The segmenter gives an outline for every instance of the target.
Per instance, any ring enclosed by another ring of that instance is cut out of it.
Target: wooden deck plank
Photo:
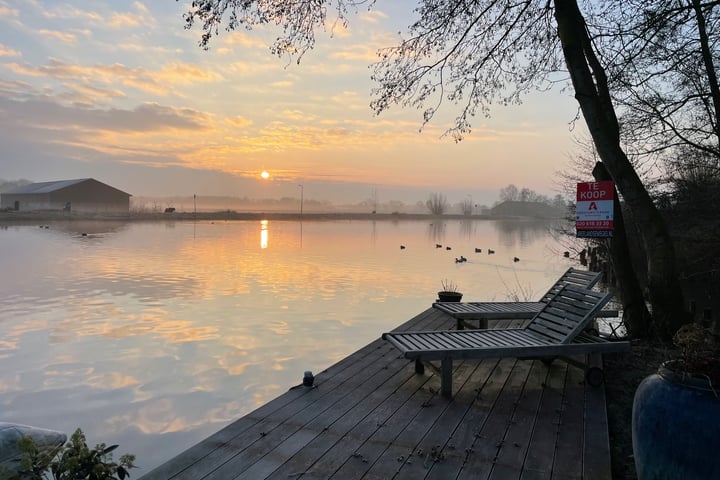
[[[410,420],[414,412],[415,405],[421,405],[434,396],[425,386],[428,381],[428,376],[411,374],[399,390],[387,398],[371,415],[367,416],[316,462],[312,466],[303,478],[327,479],[332,477],[345,467],[345,471],[358,472],[361,469],[352,469],[352,465],[362,466],[366,465],[363,470],[369,469],[369,459],[364,456],[368,449],[363,447],[370,441],[381,442],[380,437],[405,422]],[[406,420],[403,416],[411,417]]]
[[[531,437],[530,444],[523,468],[522,480],[530,475],[534,478],[539,474],[546,475],[549,479],[551,474],[555,455],[557,433],[560,422],[560,409],[562,408],[563,392],[568,365],[564,362],[555,362],[550,366],[546,384],[544,388],[536,423]]]
[[[503,444],[489,477],[494,480],[503,480],[511,478],[519,478],[521,473],[525,458],[530,447],[530,438],[537,419],[538,410],[542,396],[542,389],[548,374],[548,369],[541,361],[534,361],[522,394],[512,418]]]
[[[464,465],[474,457],[473,447],[495,404],[517,360],[510,358],[500,360],[492,359],[482,360],[484,364],[492,369],[490,373],[463,420],[449,437],[447,444],[452,444],[454,448],[445,450],[444,455],[448,461],[433,463],[425,479],[443,480],[450,478],[456,478]],[[455,401],[461,401],[456,397]]]
[[[277,439],[279,432],[272,432],[286,420],[295,418],[299,415],[304,416],[311,415],[320,408],[333,399],[332,392],[337,387],[357,380],[358,375],[369,375],[374,371],[364,367],[368,365],[376,365],[377,361],[385,355],[390,356],[396,354],[390,349],[374,343],[361,350],[359,355],[345,368],[326,380],[320,374],[316,378],[315,383],[317,388],[306,389],[302,387],[297,390],[303,390],[303,395],[296,398],[294,402],[288,404],[262,417],[254,418],[253,413],[247,417],[251,420],[255,420],[251,425],[230,439],[223,445],[207,453],[202,462],[198,462],[191,465],[171,478],[194,480],[205,477],[240,453],[252,447],[259,441],[262,445],[271,439]],[[257,452],[257,447],[252,449]]]
[[[418,390],[430,377],[417,375],[409,375],[404,369],[398,371],[382,388],[372,391],[366,400],[352,409],[314,439],[300,452],[294,455],[268,478],[285,479],[304,474],[304,478],[327,478],[339,468],[355,450],[395,412],[406,400],[395,392],[402,386],[407,390]]]
[[[330,431],[338,435],[336,423],[350,412],[363,418],[362,412],[373,407],[375,402],[379,403],[382,397],[386,397],[402,383],[403,378],[395,374],[407,361],[401,359],[393,359],[389,364],[370,376],[367,380],[361,382],[356,389],[338,400],[329,408],[306,424],[298,426],[293,424],[287,425],[290,430],[297,428],[295,432],[278,444],[272,445],[272,450],[249,468],[245,469],[242,475],[235,477],[239,480],[244,479],[266,478],[281,467],[287,460],[295,455],[324,432]],[[245,465],[249,464],[248,459],[238,459],[239,462]],[[353,422],[357,422],[358,418],[353,418]],[[230,478],[227,476],[219,478]]]
[[[326,400],[322,399],[306,408],[286,421],[280,421],[270,433],[263,431],[263,438],[244,448],[231,459],[208,475],[204,476],[207,480],[233,478],[233,474],[242,465],[241,471],[250,472],[248,478],[261,478],[278,468],[277,459],[288,459],[292,450],[284,450],[289,444],[286,440],[294,434],[296,439],[302,438],[309,442],[318,433],[310,426],[304,425],[303,421],[310,425],[321,414],[323,419],[334,412],[333,407],[342,409],[347,401],[352,401],[344,396],[338,399],[336,394]],[[356,387],[361,389],[367,386],[375,386],[366,382],[383,378],[383,373],[392,372],[387,365],[376,360],[370,363],[362,362],[357,365],[359,370],[350,382],[342,384],[343,391]],[[424,313],[417,316],[414,324],[406,322],[406,327],[419,326],[435,326],[448,320],[434,314]],[[372,344],[383,351],[383,358],[387,350],[386,361],[395,362],[395,369],[407,364],[407,360],[399,358],[396,351],[383,342],[378,340]],[[303,429],[314,431],[314,435],[309,435]]]
[[[488,418],[473,445],[473,454],[458,476],[458,480],[469,479],[487,478],[490,473],[500,451],[503,447],[512,416],[516,409],[526,381],[531,369],[532,362],[525,360],[516,362],[501,393],[492,409]]]
[[[585,412],[583,477],[587,480],[607,479],[611,477],[611,457],[608,430],[608,423],[605,390],[604,388],[586,388],[584,412]],[[602,359],[600,354],[592,354],[588,361],[589,365],[602,368]]]
[[[202,471],[221,461],[227,455],[237,451],[238,436],[249,428],[256,427],[270,415],[277,415],[284,411],[287,416],[293,415],[293,408],[298,408],[299,404],[293,405],[296,400],[308,392],[304,389],[294,389],[262,406],[199,443],[143,476],[143,480],[161,480],[173,478],[186,479],[202,478]],[[359,369],[358,363],[372,363],[378,345],[370,344],[336,363],[316,376],[316,385],[326,383],[325,387],[329,387],[335,375],[341,374],[348,368]],[[447,320],[429,308],[396,328],[400,331],[419,326],[423,328],[436,328]],[[266,423],[253,435],[258,435],[270,426]],[[197,462],[202,462],[203,467],[192,467]]]
[[[413,422],[426,405],[431,405],[433,400],[438,396],[434,389],[420,388],[414,392],[402,406],[394,412],[392,416],[379,428],[358,448],[348,457],[346,462],[332,475],[326,478],[343,480],[363,477],[367,471],[397,437],[399,432],[403,431],[409,423]]]
[[[412,363],[408,361],[401,372],[408,380],[396,390],[391,392],[380,407],[367,416],[326,453],[305,473],[304,478],[329,478],[347,463],[354,461],[364,463],[369,463],[367,459],[358,451],[366,441],[381,429],[392,431],[397,423],[403,423],[402,416],[393,418],[402,407],[403,415],[409,412],[408,403],[412,404],[417,395],[424,399],[418,402],[421,406],[432,394],[429,389],[422,389],[430,377],[415,375]],[[445,329],[450,320],[444,315],[439,315],[433,311],[436,321],[443,322]],[[415,328],[424,328],[426,327],[415,324]],[[281,478],[273,474],[273,478]]]
[[[451,456],[450,452],[456,451],[458,447],[451,441],[451,435],[466,421],[468,414],[481,391],[497,364],[497,360],[484,360],[478,365],[473,374],[464,384],[460,385],[452,400],[427,433],[417,444],[411,455],[405,461],[396,479],[401,480],[405,479],[412,480],[423,478],[427,475],[428,471],[434,464],[434,459],[445,458],[446,462],[455,461],[458,471],[464,462],[464,457]]]
[[[405,477],[393,477],[393,473],[401,473],[404,469],[414,470],[419,469],[424,473],[426,469],[425,465],[432,460],[432,452],[434,448],[439,456],[445,440],[427,440],[433,426],[440,422],[454,403],[446,398],[441,396],[433,399],[418,416],[397,438],[383,453],[368,472],[365,478],[423,478],[415,476]],[[479,367],[478,362],[466,362],[459,365],[454,374],[459,380],[460,389],[468,391],[472,395],[477,395],[474,383],[468,380],[475,374]]]
[[[572,477],[579,478],[582,474],[582,457],[583,453],[584,405],[585,388],[583,371],[577,368],[569,368],[567,374],[560,421],[556,443],[556,452],[552,478]]]
[[[214,450],[227,448],[232,440],[244,431],[260,422],[264,418],[292,405],[297,399],[308,392],[304,389],[293,389],[263,405],[247,415],[223,428],[219,431],[141,477],[145,480],[162,479],[169,479],[210,455]],[[319,383],[330,382],[335,375],[341,374],[344,370],[353,366],[358,359],[348,356],[322,372],[316,377]],[[365,347],[355,354],[368,362],[371,348]]]
[[[266,472],[267,461],[266,456],[281,446],[288,447],[288,439],[298,432],[307,441],[309,432],[317,435],[318,422],[337,414],[338,409],[343,410],[346,401],[351,404],[355,401],[357,396],[361,396],[363,384],[371,382],[375,385],[389,370],[384,369],[387,359],[394,358],[390,361],[403,362],[395,358],[395,352],[387,351],[383,348],[378,348],[384,351],[385,362],[382,358],[377,358],[374,362],[367,364],[358,363],[353,375],[344,382],[333,386],[337,391],[329,391],[320,398],[314,399],[302,409],[291,416],[280,418],[269,423],[272,428],[255,432],[255,441],[244,444],[242,449],[220,467],[204,477],[208,480],[225,480],[237,477],[232,472],[254,471],[256,467]],[[291,450],[284,452],[280,450],[280,455],[287,455]],[[319,385],[318,391],[329,389]],[[258,473],[254,478],[265,478]],[[254,466],[261,461],[262,467]],[[381,344],[377,340],[374,344]],[[278,457],[273,453],[273,458]]]
[[[414,361],[406,359],[389,343],[378,339],[316,375],[316,388],[294,388],[233,423],[144,476],[140,480],[295,479],[427,479],[469,478],[492,479],[521,478],[525,480],[579,478],[587,480],[607,480],[611,477],[604,389],[591,389],[582,383],[582,371],[559,361],[548,368],[540,362],[510,358],[457,361],[454,366],[455,396],[451,401],[439,395],[439,375],[430,368],[423,374],[415,374]],[[394,329],[394,331],[451,330],[457,322],[451,315],[431,307]],[[527,319],[490,321],[495,328],[523,327]]]

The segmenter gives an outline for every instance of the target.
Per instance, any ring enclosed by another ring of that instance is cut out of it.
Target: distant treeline
[[[0,178],[0,193],[9,191],[21,186],[27,185],[34,182],[26,179],[12,180],[8,180]]]
[[[546,204],[558,208],[564,208],[567,204],[562,195],[558,194],[551,198],[548,196],[540,194],[526,187],[519,189],[513,184],[509,184],[508,186],[500,190],[500,200],[496,203],[509,202],[533,202]]]

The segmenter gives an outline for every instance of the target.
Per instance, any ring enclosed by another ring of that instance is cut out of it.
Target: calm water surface
[[[303,370],[319,372],[430,306],[444,278],[458,283],[467,300],[507,300],[508,293],[522,289],[533,298],[539,297],[569,265],[542,223],[479,221],[414,221],[271,222],[53,223],[46,226],[1,226],[2,295],[0,301],[0,419],[72,432],[82,427],[90,443],[120,444],[119,453],[137,453],[139,469],[132,473],[135,478],[301,382]],[[468,262],[454,262],[462,254]]]

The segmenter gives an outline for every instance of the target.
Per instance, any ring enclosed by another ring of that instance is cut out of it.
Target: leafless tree
[[[445,195],[437,192],[434,192],[429,194],[428,198],[425,204],[429,211],[434,215],[443,215],[447,211],[448,205],[447,199]]]
[[[471,216],[473,212],[473,203],[471,199],[469,198],[465,198],[460,204],[460,209],[463,215],[466,216]]]

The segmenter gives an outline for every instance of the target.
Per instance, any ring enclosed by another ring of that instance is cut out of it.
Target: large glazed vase
[[[720,479],[720,397],[720,390],[716,390],[705,380],[673,372],[668,364],[663,364],[657,373],[647,377],[641,382],[634,396],[632,419],[632,440],[638,480],[695,480]]]

